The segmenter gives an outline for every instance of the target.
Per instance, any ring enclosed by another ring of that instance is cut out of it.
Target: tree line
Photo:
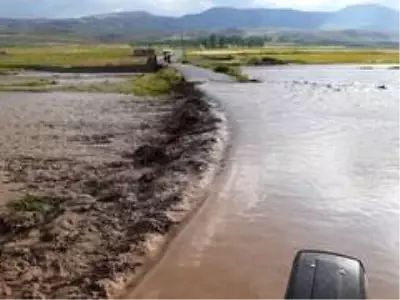
[[[230,46],[243,47],[262,47],[267,42],[272,41],[272,37],[264,36],[250,36],[230,35],[214,34],[214,33],[207,36],[198,37],[190,39],[171,39],[151,41],[146,41],[142,43],[149,45],[167,45],[171,47],[178,47],[182,46],[187,47],[203,47],[208,49],[212,49],[225,48]]]

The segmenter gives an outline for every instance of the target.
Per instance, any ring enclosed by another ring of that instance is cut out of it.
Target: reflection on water
[[[219,180],[218,186],[201,211],[175,241],[159,265],[146,277],[133,296],[138,297],[187,298],[279,298],[283,297],[292,261],[296,251],[303,248],[315,248],[341,252],[364,260],[368,273],[370,298],[398,298],[399,262],[399,217],[398,98],[398,71],[378,70],[359,70],[355,67],[323,67],[250,68],[245,71],[265,82],[261,84],[246,84],[208,83],[201,88],[221,100],[233,121],[236,138],[230,159],[230,166]],[[382,83],[387,89],[377,89]]]

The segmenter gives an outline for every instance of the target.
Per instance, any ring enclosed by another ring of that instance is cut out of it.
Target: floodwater
[[[335,251],[360,258],[366,266],[368,278],[368,293],[370,298],[399,298],[399,180],[398,176],[399,162],[398,150],[399,132],[398,71],[385,69],[361,70],[357,67],[334,66],[289,66],[268,68],[250,68],[245,71],[265,82],[256,84],[206,83],[200,88],[222,102],[232,122],[234,141],[225,170],[218,180],[214,191],[201,209],[172,243],[159,263],[128,296],[140,298],[283,298],[293,258],[297,250],[306,248]]]
[[[39,71],[24,71],[16,74],[12,74],[8,75],[0,76],[0,80],[4,83],[14,83],[23,82],[27,80],[44,79],[54,80],[60,85],[69,85],[90,84],[113,83],[118,83],[132,78],[139,75],[136,73],[78,73],[74,74],[68,73],[59,73]]]

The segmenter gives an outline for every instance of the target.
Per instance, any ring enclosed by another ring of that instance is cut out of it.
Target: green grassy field
[[[207,50],[191,49],[186,52],[185,58],[190,62],[214,68],[218,64],[233,66],[254,65],[266,58],[279,60],[290,63],[317,64],[339,64],[348,63],[371,64],[399,64],[399,51],[383,49],[358,49],[323,47],[266,47],[264,48],[240,48]],[[35,47],[26,48],[22,47],[4,48],[0,49],[0,72],[7,70],[28,68],[34,66],[76,67],[117,66],[123,66],[137,64],[144,64],[146,59],[131,56],[132,48],[127,45],[115,45],[111,46],[103,45],[94,46],[74,45]]]
[[[63,45],[65,46],[43,47],[32,47],[26,48],[22,47],[4,48],[0,49],[0,76],[6,76],[0,84],[0,91],[17,91],[36,92],[55,91],[57,90],[91,92],[114,93],[135,94],[141,96],[156,96],[168,93],[182,78],[177,72],[171,69],[162,69],[157,72],[141,75],[119,82],[107,82],[99,84],[79,84],[71,86],[59,85],[57,80],[37,79],[27,79],[21,82],[12,81],[6,82],[6,78],[12,77],[15,70],[28,69],[37,69],[51,67],[60,67],[60,71],[70,70],[67,68],[80,67],[84,70],[88,70],[92,67],[104,67],[110,70],[114,67],[127,67],[126,69],[135,72],[136,68],[130,68],[130,66],[141,65],[146,65],[147,57],[132,57],[132,47],[127,45],[115,45],[111,46],[103,45],[94,46],[74,45]],[[116,73],[123,68],[116,68]]]
[[[399,64],[399,50],[375,49],[359,49],[323,47],[308,48],[306,47],[267,47],[265,48],[252,48],[246,49],[242,48],[228,49],[204,50],[191,50],[186,53],[186,59],[190,62],[214,65],[217,63],[233,66],[254,65],[266,58],[271,59],[279,60],[283,63],[316,64]]]
[[[48,47],[36,48],[17,48],[19,47],[0,49],[0,70],[28,68],[31,66],[38,66],[74,67],[79,66],[86,67],[101,66],[119,66],[135,64],[145,64],[146,58],[140,57],[132,57],[132,48],[126,45],[116,46],[108,46],[104,45],[94,46],[67,45],[63,46]]]

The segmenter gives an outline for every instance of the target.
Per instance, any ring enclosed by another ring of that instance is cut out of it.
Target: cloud
[[[351,5],[366,3],[374,3],[384,5],[393,8],[398,9],[399,5],[399,0],[334,0],[336,1],[328,0],[293,0],[276,0],[274,3],[276,6],[304,10],[337,10],[345,7]],[[263,6],[263,4],[267,4],[271,3],[267,0],[256,0],[259,6]]]
[[[366,0],[283,0],[177,0],[79,0],[0,0],[0,17],[75,17],[85,15],[121,11],[144,10],[157,14],[174,15],[181,15],[187,13],[192,13],[207,9],[214,6],[247,7],[288,7],[307,10],[318,9],[328,10],[341,8],[345,6],[366,1],[371,2]],[[398,7],[398,0],[372,0],[372,2],[379,2],[394,7]]]

